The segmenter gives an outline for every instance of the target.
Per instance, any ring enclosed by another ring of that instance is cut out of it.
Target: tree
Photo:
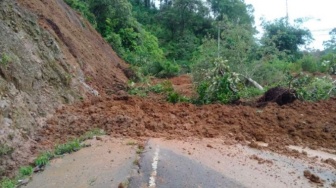
[[[336,27],[329,32],[330,38],[330,40],[323,42],[324,48],[325,46],[324,54],[322,58],[324,64],[329,68],[329,72],[332,74],[336,74]]]
[[[324,48],[325,46],[325,51],[334,52],[336,51],[336,28],[334,28],[329,32],[330,38],[330,40],[326,41],[323,42]]]
[[[254,22],[254,18],[253,14],[254,10],[252,5],[247,4],[242,0],[207,0],[210,4],[212,12],[213,12],[216,19],[217,20],[223,20],[225,16],[232,22],[234,23],[243,24],[249,24],[252,28],[252,26]]]
[[[280,52],[285,52],[290,60],[295,60],[299,58],[301,54],[300,51],[300,46],[308,44],[313,40],[312,35],[310,31],[301,27],[302,22],[301,20],[297,20],[294,25],[288,24],[286,18],[281,18],[271,22],[264,22],[262,23],[264,30],[264,34],[261,40],[261,42],[264,48],[270,48],[274,47]]]

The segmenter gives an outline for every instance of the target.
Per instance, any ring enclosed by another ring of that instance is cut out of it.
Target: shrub
[[[166,93],[173,92],[174,90],[172,83],[169,81],[165,81],[163,82],[150,87],[149,90],[155,93]]]
[[[208,69],[202,69],[202,71],[193,71],[193,77],[201,81],[196,82],[196,86],[198,95],[198,98],[194,101],[199,104],[205,104],[213,102],[218,102],[226,104],[231,103],[239,99],[239,91],[243,85],[238,77],[238,74],[231,72],[230,68],[227,63],[227,61],[225,61],[219,58],[209,63],[207,62],[202,62],[202,64],[212,64]],[[195,67],[206,67],[201,65]]]
[[[149,63],[145,65],[142,67],[142,71],[144,75],[153,75],[160,78],[167,78],[172,77],[178,75],[178,74],[180,70],[179,66],[175,63],[168,61],[158,61],[150,63]]]
[[[312,56],[306,55],[308,56],[305,56],[300,60],[303,72],[304,71],[305,71],[313,73],[318,71],[317,59]]]
[[[22,166],[24,167],[20,167],[19,172],[19,177],[23,178],[21,177],[23,177],[32,175],[33,171],[33,168],[30,166]]]
[[[309,76],[310,75],[301,75],[301,76],[297,78],[292,81],[292,86],[296,91],[298,96],[297,96],[300,100],[313,101],[325,100],[336,94],[336,88],[335,81],[330,77],[321,77],[321,78]]]
[[[167,97],[167,101],[174,104],[181,102],[189,102],[189,99],[187,97],[183,96],[178,93],[174,91],[169,93],[168,93]]]
[[[0,182],[1,187],[0,185],[0,187],[3,188],[15,188],[16,186],[16,185],[15,181],[10,179],[6,177]]]

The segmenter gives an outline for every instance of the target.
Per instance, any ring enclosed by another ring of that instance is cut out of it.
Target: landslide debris
[[[192,136],[201,137],[230,137],[239,141],[260,141],[269,143],[269,147],[274,148],[284,147],[287,145],[304,145],[314,147],[336,148],[336,126],[332,126],[336,124],[336,99],[331,99],[327,101],[322,101],[318,103],[312,103],[297,101],[288,105],[280,106],[274,103],[270,103],[263,108],[259,108],[238,105],[234,106],[214,104],[210,105],[198,106],[186,103],[171,104],[132,96],[121,98],[117,96],[112,96],[104,98],[96,98],[92,100],[59,109],[53,118],[49,119],[45,128],[41,129],[37,138],[40,142],[47,146],[57,141],[64,141],[70,138],[83,134],[84,132],[93,128],[101,128],[105,130],[110,134],[114,136],[149,137],[183,138]]]

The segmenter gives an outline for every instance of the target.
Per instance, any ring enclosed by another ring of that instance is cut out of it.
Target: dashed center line
[[[154,188],[156,187],[156,182],[155,184],[156,180],[157,172],[157,168],[159,157],[159,151],[160,151],[159,147],[157,147],[154,154],[153,158],[152,167],[152,171],[151,175],[149,179],[149,187]]]

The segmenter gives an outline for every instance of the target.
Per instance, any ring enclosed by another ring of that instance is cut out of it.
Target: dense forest
[[[101,34],[121,57],[130,64],[137,75],[135,81],[143,81],[146,76],[169,77],[187,73],[191,74],[199,97],[195,101],[202,104],[214,102],[229,103],[240,98],[248,98],[259,95],[267,89],[278,86],[288,87],[296,90],[298,98],[306,100],[318,100],[325,99],[335,94],[335,83],[331,76],[336,74],[336,28],[330,31],[331,40],[324,42],[325,50],[303,50],[313,39],[310,31],[302,26],[304,19],[299,19],[292,23],[286,18],[279,18],[274,21],[262,21],[263,33],[261,39],[254,37],[257,33],[253,17],[254,10],[252,5],[248,5],[242,0],[162,0],[158,1],[144,0],[64,0],[72,7],[80,12]]]

